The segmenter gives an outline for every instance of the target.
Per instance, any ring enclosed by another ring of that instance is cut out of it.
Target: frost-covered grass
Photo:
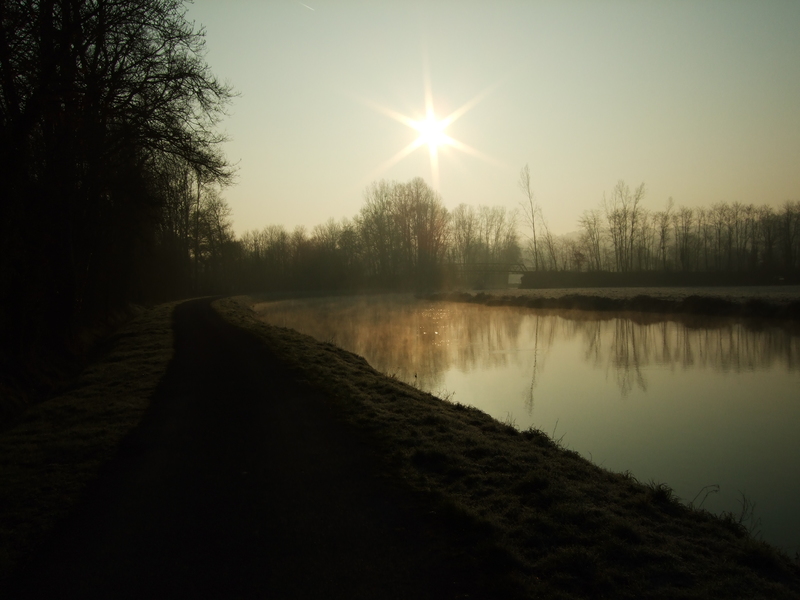
[[[753,538],[742,524],[742,515],[717,516],[680,503],[666,483],[641,483],[628,473],[614,473],[595,465],[538,430],[519,431],[509,423],[500,423],[477,409],[444,401],[376,371],[365,360],[330,343],[322,343],[295,331],[259,322],[246,305],[249,299],[224,300],[215,305],[227,320],[259,336],[284,361],[291,376],[311,383],[328,396],[338,415],[372,446],[388,469],[418,493],[427,494],[438,510],[459,513],[463,526],[482,531],[496,543],[502,556],[513,565],[514,578],[536,598],[800,598],[800,567],[775,547]]]
[[[122,327],[104,343],[105,351],[62,393],[30,408],[16,420],[15,425],[0,432],[0,587],[20,558],[35,547],[58,520],[68,513],[78,500],[85,486],[114,454],[123,437],[138,424],[149,404],[150,398],[173,356],[172,315],[175,302],[145,311]]]

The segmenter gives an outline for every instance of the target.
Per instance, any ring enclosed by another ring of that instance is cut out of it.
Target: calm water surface
[[[703,508],[740,514],[742,493],[755,504],[754,517],[746,522],[762,537],[794,554],[800,545],[800,334],[770,325],[756,329],[724,320],[641,322],[595,314],[418,301],[406,296],[375,297],[292,300],[257,305],[258,314],[268,322],[296,329],[364,356],[376,368],[435,394],[482,409],[499,420],[513,420],[519,428],[538,427],[597,464],[614,471],[631,471],[640,481],[667,482],[683,500],[701,503],[704,486],[718,485],[720,490],[705,497]]]

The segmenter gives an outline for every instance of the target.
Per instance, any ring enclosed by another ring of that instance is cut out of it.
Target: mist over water
[[[454,303],[434,303],[398,296],[290,300],[256,305],[258,315],[269,323],[290,327],[363,356],[377,369],[437,395],[478,407],[499,420],[512,420],[521,430],[531,426],[544,430],[594,462],[613,471],[629,470],[642,481],[667,482],[683,500],[701,503],[703,487],[718,483],[720,491],[707,496],[702,507],[711,511],[741,513],[741,493],[756,505],[753,518],[745,522],[766,539],[793,553],[800,543],[800,518],[795,503],[800,494],[800,438],[797,434],[800,406],[800,332],[772,325],[753,327],[722,319],[659,320],[651,316],[635,321],[622,316]]]

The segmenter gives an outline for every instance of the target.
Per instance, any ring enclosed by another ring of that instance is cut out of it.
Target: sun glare
[[[420,145],[427,144],[431,150],[435,149],[442,145],[449,143],[450,138],[443,132],[447,125],[445,121],[437,120],[434,114],[430,113],[424,121],[415,121],[414,128],[421,134],[416,142]]]
[[[414,119],[368,100],[363,100],[368,106],[417,131],[419,135],[415,140],[373,171],[372,176],[386,170],[422,146],[427,145],[430,157],[432,183],[435,189],[439,190],[439,170],[438,157],[440,149],[450,147],[493,164],[502,166],[498,161],[455,139],[445,133],[446,128],[466,113],[488,94],[496,85],[491,86],[442,120],[435,116],[433,98],[429,78],[426,71],[425,76],[425,119]]]

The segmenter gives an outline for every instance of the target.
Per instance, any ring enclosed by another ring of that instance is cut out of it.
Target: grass
[[[119,329],[104,343],[94,362],[62,393],[30,408],[0,433],[0,577],[0,588],[21,557],[34,549],[52,527],[78,501],[85,486],[114,454],[121,440],[138,424],[149,404],[150,397],[173,355],[172,322],[173,302],[145,311]]]
[[[362,357],[290,330],[258,322],[242,298],[221,300],[214,305],[226,319],[258,336],[285,360],[287,376],[306,381],[324,392],[341,420],[368,443],[393,477],[425,498],[437,518],[455,524],[464,539],[485,545],[482,556],[506,564],[513,580],[535,598],[800,598],[800,568],[786,556],[752,535],[752,504],[743,498],[741,514],[718,516],[682,504],[665,483],[642,483],[629,473],[613,473],[594,465],[543,432],[533,429],[518,432],[511,414],[503,424],[476,409],[440,399],[372,369]],[[20,557],[31,550],[80,497],[82,488],[114,454],[121,439],[139,422],[172,355],[171,305],[163,305],[137,317],[110,339],[105,353],[64,393],[31,409],[0,437],[0,583]]]
[[[227,320],[256,334],[286,362],[287,372],[325,391],[340,418],[372,445],[389,472],[448,512],[462,514],[465,525],[486,531],[511,566],[514,578],[532,597],[553,598],[800,598],[800,568],[781,551],[753,537],[738,517],[722,518],[681,503],[665,483],[640,483],[629,473],[614,473],[593,464],[536,429],[518,432],[510,415],[503,424],[475,408],[444,401],[372,369],[362,357],[288,329],[271,326],[256,320],[245,298],[221,300],[214,305]]]

